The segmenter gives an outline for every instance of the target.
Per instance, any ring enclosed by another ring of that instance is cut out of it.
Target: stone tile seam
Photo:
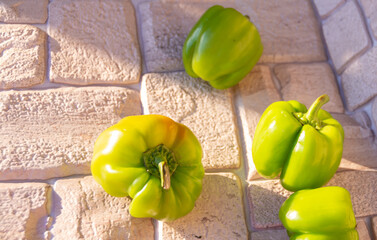
[[[374,38],[373,30],[372,30],[371,26],[370,21],[366,15],[364,8],[364,7],[360,1],[361,0],[355,0],[356,2],[356,4],[359,9],[360,13],[362,17],[368,33],[370,38],[372,41],[372,46],[376,46],[377,44],[377,39]]]

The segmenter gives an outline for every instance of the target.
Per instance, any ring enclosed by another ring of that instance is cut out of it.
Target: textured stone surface
[[[38,28],[29,25],[14,24],[10,25],[0,25],[0,90],[5,89],[25,87],[29,87],[43,82],[45,78],[46,61],[45,59],[46,55],[45,51],[46,45],[46,34]],[[1,15],[1,9],[0,11],[0,17]]]
[[[338,73],[343,71],[347,62],[356,55],[362,52],[370,45],[368,35],[362,19],[362,17],[354,1],[348,1],[345,5],[341,7],[323,23],[323,32],[329,51],[332,60]]]
[[[268,230],[256,232],[252,232],[251,235],[251,239],[254,240],[289,240],[286,230],[282,230],[278,229],[280,230]]]
[[[254,181],[248,182],[248,188],[247,186],[249,206],[251,215],[251,223],[254,228],[259,229],[270,227],[283,226],[278,216],[280,207],[283,203],[291,194],[281,186],[280,181],[276,179],[277,180],[268,180]]]
[[[362,126],[349,116],[345,114],[332,114],[332,116],[340,122],[343,127],[345,136],[343,153],[342,160],[340,165],[339,170],[349,169],[360,170],[373,170],[373,168],[377,168],[377,147],[373,143],[373,136],[372,131],[368,128]]]
[[[334,74],[327,63],[312,63],[310,64],[287,64],[279,65],[274,68],[274,72],[280,81],[282,87],[281,90],[283,100],[296,100],[304,104],[308,108],[321,94],[326,94],[330,97],[330,101],[321,108],[330,112],[343,112],[344,110],[335,78]]]
[[[353,62],[344,72],[341,76],[342,80],[342,85],[345,97],[346,103],[348,108],[352,111],[364,104],[375,96],[377,95],[377,83],[377,47],[374,47],[362,56]]]
[[[373,0],[360,0],[362,7],[366,16],[369,21],[367,22],[369,23],[372,30],[375,38],[377,38],[377,2]]]
[[[344,131],[344,138],[347,139],[361,139],[371,137],[373,136],[371,129],[363,126],[360,124],[354,119],[348,115],[346,114],[331,113],[332,117],[336,119],[342,126]]]
[[[55,220],[51,228],[50,233],[53,239],[154,239],[154,229],[151,219],[139,219],[131,217],[128,210],[129,205],[131,201],[129,198],[118,198],[108,195],[94,180],[91,176],[83,178],[58,180],[54,185],[53,204],[52,216]]]
[[[338,186],[343,187],[350,192],[353,205],[354,212],[356,217],[362,217],[377,214],[377,192],[375,186],[376,181],[377,183],[377,172],[367,171],[347,171],[336,173],[327,185],[328,186]]]
[[[252,158],[251,150],[252,140],[254,136],[255,130],[261,116],[265,109],[273,102],[281,100],[280,95],[276,88],[272,77],[271,72],[268,66],[262,66],[258,65],[239,83],[238,87],[241,98],[241,102],[238,102],[238,106],[239,112],[244,113],[246,121],[243,125],[247,125],[248,136],[245,136],[246,140],[246,153],[248,161],[249,167],[249,179],[257,176],[257,174]]]
[[[47,184],[39,183],[0,183],[0,239],[45,239],[44,236],[46,228],[48,216],[47,208],[48,204],[47,201],[49,193],[49,187]]]
[[[29,0],[25,1],[19,0],[2,0],[0,3],[0,22],[13,23],[45,23],[47,19],[47,10],[48,0]]]
[[[51,62],[50,76],[51,81],[65,83],[84,85],[98,83],[109,83],[126,84],[137,83],[139,80],[141,69],[139,46],[137,38],[135,16],[133,5],[130,1],[111,0],[107,1],[93,0],[94,1],[76,0],[53,0],[49,5],[49,19],[48,32],[50,36]]]
[[[145,114],[161,114],[169,117],[176,121],[180,122],[189,127],[198,138],[203,148],[203,164],[206,169],[217,168],[237,168],[240,164],[240,151],[237,136],[237,131],[233,109],[231,92],[227,90],[217,90],[211,87],[203,80],[191,78],[185,72],[179,72],[175,73],[147,74],[143,76],[141,93]]]
[[[128,115],[141,114],[139,95],[136,91],[120,88],[108,88],[63,88],[51,90],[31,91],[12,91],[0,92],[0,120],[1,124],[0,133],[0,180],[17,179],[43,179],[74,174],[87,174],[91,172],[89,166],[92,155],[92,150],[95,140],[100,133],[108,127]]]
[[[358,231],[359,237],[360,240],[371,240],[371,237],[370,237],[366,223],[364,219],[357,219],[357,225],[356,230]]]
[[[206,10],[214,4],[209,2],[195,3],[188,2],[182,3],[168,1],[166,2],[146,2],[139,5],[139,8],[141,20],[141,32],[143,37],[145,60],[148,72],[159,72],[179,70],[184,70],[182,59],[182,48],[186,38],[191,29]]]
[[[195,205],[193,211],[186,216],[171,222],[163,223],[162,232],[162,239],[172,240],[179,239],[217,239],[221,236],[222,239],[247,239],[248,234],[243,209],[241,187],[238,178],[233,174],[228,174],[223,173],[219,174],[206,174],[203,181],[203,187],[202,192]]]
[[[264,47],[264,51],[260,61],[263,62],[297,62],[320,61],[327,60],[320,35],[320,30],[310,1],[306,0],[283,0],[275,1],[255,0],[246,5],[246,9],[242,9],[244,14],[248,14],[259,30]]]
[[[314,0],[314,2],[319,14],[322,18],[325,18],[329,16],[333,10],[340,6],[341,4],[345,3],[345,0]]]

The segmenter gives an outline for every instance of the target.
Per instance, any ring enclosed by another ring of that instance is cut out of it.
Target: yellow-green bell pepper
[[[236,84],[244,78],[251,70],[261,56],[263,51],[263,47],[260,36],[257,29],[249,19],[234,9],[215,5],[207,10],[198,21],[192,29],[187,37],[183,47],[183,61],[186,72],[193,77],[199,77],[206,81],[215,88],[220,89],[228,88]]]
[[[195,202],[201,193],[204,170],[201,160],[202,156],[202,150],[199,142],[193,133],[185,126],[166,117],[158,115],[143,115],[139,116],[128,116],[102,133],[95,142],[91,167],[93,177],[104,189],[108,193],[113,196],[120,197],[130,196],[132,200],[129,209],[131,216],[142,218],[149,217],[164,221],[174,220],[187,214],[193,209]]]
[[[359,240],[357,229],[355,231],[356,223],[355,216],[352,207],[351,197],[348,191],[344,188],[333,186],[335,187],[326,187],[315,189],[305,190],[301,190],[294,193],[284,202],[279,211],[279,217],[287,231],[291,240]]]
[[[256,169],[260,175],[266,178],[273,178],[277,176],[281,173],[280,177],[282,186],[286,189],[292,191],[315,188],[320,187],[327,183],[335,173],[340,163],[342,155],[344,134],[343,129],[339,122],[333,118],[329,113],[321,109],[322,105],[329,101],[328,95],[322,95],[311,106],[308,111],[305,106],[297,101],[281,101],[271,104],[264,112],[257,126],[254,137],[252,147],[252,156]]]

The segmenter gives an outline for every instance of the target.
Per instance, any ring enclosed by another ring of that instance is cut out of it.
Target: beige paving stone
[[[355,120],[349,116],[345,114],[339,114],[333,113],[332,116],[340,122],[343,127],[345,136],[344,140],[343,153],[342,160],[338,172],[346,169],[361,170],[376,171],[377,165],[377,146],[373,142],[373,135],[371,130],[367,127],[362,126]]]
[[[292,193],[288,191],[281,186],[280,182],[277,178],[276,180],[264,180],[247,182],[248,186],[247,189],[248,199],[251,217],[251,223],[254,228],[259,229],[264,229],[268,227],[272,227],[283,226],[278,216],[280,208],[283,203]]]
[[[341,73],[344,69],[346,64],[349,60],[365,50],[370,46],[370,42],[367,31],[364,24],[359,10],[354,1],[347,1],[347,3],[341,7],[325,21],[323,23],[323,32],[329,51],[332,60],[338,73]]]
[[[373,136],[371,129],[368,127],[363,126],[350,116],[346,114],[332,113],[331,112],[332,117],[336,119],[342,126],[344,131],[344,138],[347,139],[361,139],[371,137]]]
[[[315,5],[321,18],[325,18],[329,16],[332,12],[335,9],[344,3],[345,3],[345,0],[314,0]]]
[[[186,38],[191,29],[206,10],[214,4],[210,2],[194,3],[183,2],[180,3],[168,1],[166,2],[146,2],[139,5],[140,16],[141,20],[141,32],[143,37],[145,60],[148,72],[159,72],[180,70],[184,70],[182,59],[182,49]]]
[[[286,230],[278,229],[280,230],[269,230],[254,232],[251,233],[251,239],[254,240],[289,240]]]
[[[373,0],[360,0],[361,5],[368,20],[368,24],[370,24],[370,26],[374,35],[375,38],[377,38],[377,2]]]
[[[264,52],[259,62],[271,62],[275,63],[282,62],[298,62],[325,61],[326,57],[320,34],[320,30],[311,2],[307,0],[283,0],[275,1],[255,0],[246,5],[243,13],[249,15],[251,19],[256,25],[260,32],[263,45],[264,45]]]
[[[248,177],[251,179],[258,176],[254,164],[252,160],[251,148],[252,140],[254,136],[255,130],[258,123],[262,114],[267,107],[274,102],[281,100],[280,95],[274,84],[270,69],[268,66],[258,65],[239,83],[238,87],[241,99],[241,102],[237,102],[238,106],[239,112],[244,112],[248,131],[248,135],[244,137],[248,139],[246,139],[246,152],[248,161],[249,169]]]
[[[217,239],[221,236],[221,239],[247,239],[248,233],[246,225],[242,200],[241,186],[238,178],[235,174],[219,173],[214,174],[206,174],[203,180],[203,187],[202,192],[196,203],[192,212],[185,216],[172,222],[163,223],[162,230],[162,239]]]
[[[29,0],[25,1],[15,0],[2,0],[0,3],[0,22],[11,23],[45,23],[47,19],[47,10],[48,0]]]
[[[80,0],[53,0],[49,5],[49,17],[48,32],[50,36],[51,61],[50,76],[51,82],[56,82],[83,85],[101,83],[131,84],[139,81],[141,67],[139,47],[136,30],[136,22],[134,10],[132,3],[128,0],[124,1],[116,0],[103,1],[97,0],[90,1]]]
[[[94,180],[92,176],[82,178],[58,180],[54,186],[52,213],[54,220],[50,232],[53,239],[154,239],[154,227],[151,219],[139,219],[131,217],[128,210],[131,200],[128,198],[118,198],[108,195]]]
[[[48,204],[50,192],[50,188],[47,184],[41,183],[0,183],[0,238],[9,240],[22,239],[44,239],[48,218]]]
[[[46,34],[42,31],[34,26],[17,24],[5,24],[0,26],[0,90],[3,89],[29,87],[44,82],[46,65],[46,55],[45,51],[46,47]],[[0,11],[0,17],[1,15],[1,9]]]
[[[205,169],[222,168],[236,168],[240,166],[240,148],[238,143],[237,130],[233,108],[231,91],[227,90],[218,90],[211,87],[203,80],[191,78],[184,72],[178,72],[174,73],[167,73],[145,74],[143,77],[141,89],[141,96],[144,108],[144,114],[161,114],[169,117],[189,127],[198,138],[203,148],[203,157],[202,161]]]
[[[359,237],[360,240],[371,240],[371,238],[369,234],[367,225],[365,220],[363,219],[357,219],[357,223],[356,230],[358,231]]]
[[[349,110],[353,111],[370,100],[375,96],[377,96],[377,83],[376,85],[377,77],[376,79],[377,73],[377,47],[374,47],[366,53],[352,63],[344,72],[341,76],[341,80],[345,98],[346,103]]]
[[[308,108],[321,94],[326,94],[330,97],[330,101],[323,106],[323,109],[332,112],[344,112],[343,104],[342,103],[334,74],[327,63],[314,63],[310,64],[285,64],[279,65],[274,68],[274,72],[280,81],[282,87],[281,90],[283,100],[296,100],[304,104]]]
[[[377,172],[369,171],[346,171],[342,172],[337,172],[334,176],[326,186],[338,186],[343,187],[350,192],[353,205],[354,212],[356,217],[363,217],[377,214],[377,193],[375,189],[375,184],[377,180]]]
[[[376,216],[372,218],[372,223],[373,233],[376,240],[377,237],[377,216]]]
[[[122,88],[109,87],[105,88],[90,87],[86,88],[67,88],[33,91],[6,91],[0,92],[0,120],[1,124],[0,131],[0,180],[23,179],[45,179],[76,174],[90,174],[90,164],[94,142],[100,133],[111,125],[116,123],[123,117],[141,113],[139,96],[138,92]]]

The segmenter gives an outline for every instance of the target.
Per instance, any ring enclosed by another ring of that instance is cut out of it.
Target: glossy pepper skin
[[[256,27],[244,16],[233,8],[226,8],[216,5],[208,9],[202,16],[192,29],[187,37],[183,47],[183,61],[186,72],[193,77],[199,77],[206,81],[215,88],[220,89],[228,88],[236,84],[240,81],[248,74],[259,59],[263,51],[263,47],[260,36]]]
[[[284,202],[279,211],[279,217],[290,236],[290,240],[359,240],[357,231],[355,230],[356,222],[352,206],[351,198],[349,193],[346,189],[335,186],[306,190],[301,190],[294,193]]]
[[[328,182],[335,173],[340,163],[342,155],[344,134],[343,129],[339,122],[333,118],[329,113],[321,109],[322,105],[329,101],[328,95],[322,95],[315,101],[308,111],[305,106],[297,101],[281,101],[271,104],[264,112],[257,126],[252,145],[252,154],[255,167],[259,174],[266,178],[274,178],[281,172],[280,178],[282,186],[289,191],[294,191],[321,187]]]
[[[202,150],[199,142],[192,132],[185,126],[161,115],[128,116],[103,132],[95,142],[91,170],[94,178],[111,196],[122,197],[128,196],[132,198],[129,210],[132,217],[145,218],[153,218],[164,221],[174,220],[187,214],[193,209],[195,202],[201,193],[204,171],[201,160],[202,156]]]

